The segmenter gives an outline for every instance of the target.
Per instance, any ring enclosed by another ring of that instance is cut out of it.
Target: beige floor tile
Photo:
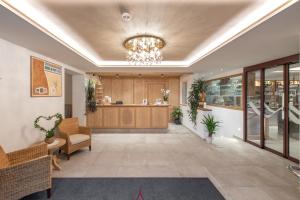
[[[67,160],[65,155],[59,155],[62,159],[60,163],[62,170],[53,172],[53,177],[208,177],[222,194],[228,199],[237,200],[300,200],[300,184],[296,177],[289,172],[286,166],[292,162],[266,151],[234,138],[215,138],[212,144],[208,144],[201,138],[189,132],[185,127],[172,125],[171,124],[169,133],[165,134],[93,134],[92,139],[92,152],[85,149],[75,153],[71,156],[71,160]]]

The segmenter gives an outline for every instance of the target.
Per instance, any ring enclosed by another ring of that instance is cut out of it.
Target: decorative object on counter
[[[180,107],[173,107],[173,110],[171,114],[172,118],[176,125],[177,124],[181,124],[181,117],[183,117],[183,115],[182,111]]]
[[[45,134],[45,142],[48,144],[50,144],[55,141],[55,131],[56,129],[62,121],[63,118],[62,115],[63,114],[57,113],[55,115],[49,116],[48,117],[42,116],[37,117],[35,121],[34,122],[34,127],[40,129],[40,131],[44,132]],[[49,121],[53,119],[54,117],[55,119],[54,126],[50,129],[48,130],[43,127],[40,125],[39,124],[40,120],[43,119]]]
[[[159,98],[155,100],[154,105],[161,105],[162,104],[162,100]]]
[[[217,130],[218,127],[220,127],[220,123],[222,122],[216,120],[213,115],[207,114],[209,115],[204,115],[203,119],[202,119],[201,123],[204,124],[208,132],[208,137],[206,139],[207,143],[212,143],[212,138],[213,134],[215,134]]]
[[[145,105],[148,105],[148,100],[147,99],[143,99],[143,103],[141,104]]]
[[[189,112],[189,117],[190,119],[194,124],[195,127],[197,124],[197,120],[196,122],[198,112],[197,110],[201,101],[200,97],[205,97],[206,85],[205,81],[204,81],[201,79],[197,79],[196,81],[195,79],[191,86],[191,90],[189,94],[188,100],[188,104],[190,109]]]
[[[109,96],[104,96],[103,103],[105,105],[110,105],[111,104],[112,98]]]
[[[163,102],[164,104],[168,104],[169,97],[170,93],[170,90],[168,89],[161,89],[162,96],[163,98]]]
[[[97,104],[96,105],[95,92],[95,81],[91,79],[89,79],[88,82],[86,90],[86,102],[88,110],[92,112],[95,112],[97,108],[96,106]]]

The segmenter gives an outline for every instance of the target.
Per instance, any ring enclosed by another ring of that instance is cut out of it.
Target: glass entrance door
[[[264,74],[264,116],[263,120],[264,122],[264,146],[281,154],[283,154],[284,150],[284,125],[285,121],[284,110],[284,66],[279,66],[265,69]]]
[[[254,145],[265,149],[294,161],[300,161],[300,75],[299,55],[291,56],[264,63],[244,68],[244,86],[245,90],[244,107],[245,109],[244,116],[245,133],[244,140]]]
[[[288,104],[289,112],[289,126],[288,130],[289,130],[288,136],[289,144],[289,157],[299,160],[300,156],[300,145],[299,141],[300,131],[299,127],[300,121],[300,104],[299,106],[300,100],[300,65],[298,64],[292,64],[290,65],[289,66],[289,106]]]

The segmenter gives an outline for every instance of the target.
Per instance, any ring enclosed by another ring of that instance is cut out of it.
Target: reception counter
[[[91,112],[87,113],[87,126],[91,128],[98,129],[168,129],[169,114],[169,110],[168,105],[149,105],[129,104],[121,105],[115,104],[111,105],[101,105],[97,106],[97,110],[95,112]]]

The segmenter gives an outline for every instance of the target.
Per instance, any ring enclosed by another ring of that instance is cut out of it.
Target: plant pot
[[[212,138],[213,140],[212,136],[208,136],[206,139],[206,140],[208,144],[212,144]]]
[[[166,105],[168,104],[168,101],[163,101],[163,104]]]
[[[46,142],[44,143],[50,144],[54,142],[56,138],[55,136],[48,138],[46,137],[44,141]]]
[[[181,124],[181,120],[180,119],[176,119],[174,120],[175,124],[180,125]]]

